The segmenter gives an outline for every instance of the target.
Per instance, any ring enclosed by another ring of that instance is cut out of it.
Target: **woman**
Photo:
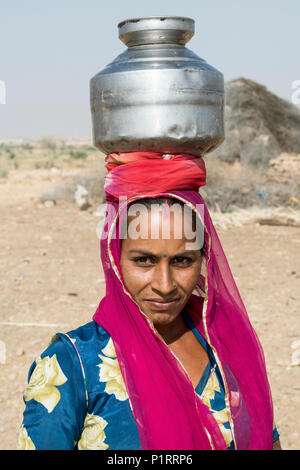
[[[265,449],[280,448],[278,432],[273,424],[273,408],[262,348],[250,323],[208,211],[198,190],[205,182],[204,160],[188,155],[166,155],[155,153],[136,152],[128,154],[112,154],[107,157],[107,174],[105,187],[108,209],[101,241],[101,254],[106,283],[106,292],[91,322],[67,334],[57,334],[51,344],[33,364],[29,373],[29,385],[23,394],[26,405],[17,448],[56,449],[221,449]],[[169,223],[167,237],[163,229],[166,219]]]

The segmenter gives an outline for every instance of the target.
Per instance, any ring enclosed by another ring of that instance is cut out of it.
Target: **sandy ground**
[[[54,182],[67,178],[47,170],[20,171],[11,171],[8,178],[0,180],[0,214],[1,218],[0,285],[0,449],[15,449],[24,406],[22,396],[31,363],[47,345],[52,335],[59,331],[65,332],[89,321],[104,293],[103,275],[100,260],[99,241],[95,232],[98,220],[93,211],[79,211],[72,203],[60,202],[53,207],[47,207],[39,202],[39,196],[52,188]],[[295,342],[300,340],[299,300],[300,258],[300,228],[292,227],[261,226],[254,224],[218,230],[223,246],[250,317],[264,348],[268,372],[273,394],[276,424],[281,435],[281,441],[283,449],[300,449],[300,367],[291,366],[292,360],[300,357],[300,345],[295,349]]]

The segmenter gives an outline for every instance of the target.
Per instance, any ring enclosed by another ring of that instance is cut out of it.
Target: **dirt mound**
[[[277,158],[282,152],[295,153],[300,153],[300,110],[295,106],[272,93],[265,86],[244,78],[238,78],[225,84],[226,99],[225,104],[225,134],[226,138],[223,144],[211,154],[228,162],[240,160],[242,164],[247,164],[266,167],[271,159]]]

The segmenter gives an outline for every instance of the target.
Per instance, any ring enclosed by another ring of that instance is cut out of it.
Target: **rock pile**
[[[210,155],[231,163],[238,160],[244,165],[251,165],[267,167],[270,160],[277,158],[283,152],[300,154],[300,109],[270,92],[265,86],[244,78],[238,78],[225,84],[226,99],[225,104],[225,132],[226,138],[223,144]]]

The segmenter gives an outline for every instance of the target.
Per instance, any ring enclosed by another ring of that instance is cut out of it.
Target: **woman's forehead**
[[[147,207],[141,207],[135,206],[134,210],[128,212],[126,220],[123,220],[122,245],[125,239],[127,240],[126,249],[131,249],[136,246],[146,251],[154,250],[161,255],[163,253],[177,253],[189,250],[200,250],[203,246],[203,235],[202,225],[199,218],[199,227],[195,222],[195,216],[193,216],[191,211],[185,212],[180,205],[173,209],[167,210],[161,207],[160,210],[151,210]]]
[[[143,238],[139,237],[135,239],[130,237],[128,237],[122,241],[122,247],[127,251],[138,254],[153,254],[159,256],[165,255],[170,256],[174,254],[183,253],[188,251],[186,245],[188,241],[184,238],[179,239],[171,238],[166,239],[160,238]]]
[[[149,208],[135,205],[129,208],[127,215],[127,233],[129,238],[137,238],[137,233],[141,234],[139,238],[150,239],[183,239],[187,236],[191,238],[193,230],[193,218],[191,212],[183,211],[182,207],[170,207],[167,205]]]

